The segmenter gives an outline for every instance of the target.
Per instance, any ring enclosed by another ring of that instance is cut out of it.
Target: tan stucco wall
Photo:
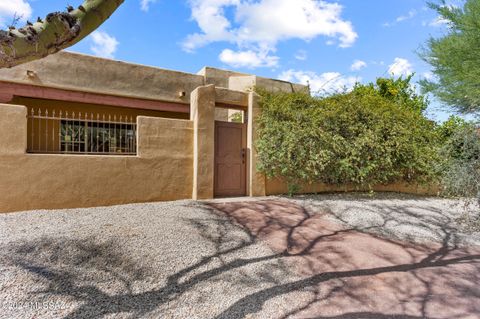
[[[254,75],[247,74],[226,70],[209,67],[205,67],[200,71],[197,74],[205,77],[205,84],[213,84],[218,87],[227,88],[233,90],[243,91],[251,89],[256,86],[264,88],[273,91],[296,92],[306,90],[307,86],[274,79],[266,78]]]
[[[258,158],[257,151],[255,147],[255,142],[258,137],[258,125],[256,120],[260,115],[261,110],[259,104],[259,96],[254,92],[250,92],[248,100],[248,117],[247,136],[248,162],[247,172],[248,194],[251,196],[266,196],[266,185],[265,176],[257,171],[258,163]]]
[[[0,156],[20,155],[26,153],[27,143],[27,109],[24,107],[5,105],[0,104]],[[0,170],[0,183],[3,178],[1,175],[5,175],[7,172]],[[3,194],[0,190],[0,196]]]
[[[32,109],[37,116],[40,109],[43,115],[47,111],[51,117],[54,111],[57,117],[62,110],[62,114],[65,118],[67,111],[70,118],[75,114],[75,118],[81,117],[82,118],[97,118],[101,120],[105,117],[107,122],[110,114],[112,122],[115,115],[119,122],[122,116],[122,121],[135,122],[138,116],[144,116],[183,119],[188,119],[189,115],[185,113],[168,112],[117,107],[64,101],[50,100],[31,98],[15,97],[10,104],[27,106],[28,114],[32,115]],[[38,120],[29,120],[28,125],[28,150],[58,150],[59,141],[58,140],[58,122],[49,121],[50,130],[48,139],[43,138],[39,139],[33,136],[38,136],[39,131]],[[41,133],[43,136],[45,129],[45,121],[41,120],[43,129]]]
[[[232,90],[245,91],[251,91],[253,88],[258,87],[274,92],[293,92],[308,91],[308,87],[300,84],[296,84],[279,80],[260,77],[254,75],[240,76],[234,76],[229,77],[228,84],[228,88]]]
[[[279,91],[284,92],[293,92],[308,91],[308,87],[304,85],[292,83],[275,79],[271,79],[260,77],[256,77],[256,81],[255,86],[260,87],[270,91],[277,92]]]
[[[66,208],[97,206],[141,202],[183,199],[191,198],[193,174],[193,125],[192,121],[144,117],[138,117],[137,122],[139,130],[138,147],[138,156],[107,156],[43,155],[25,154],[27,140],[26,117],[26,110],[25,106],[0,105],[0,212],[4,212],[35,209]]]
[[[242,73],[226,70],[219,69],[210,67],[205,67],[197,73],[205,78],[205,85],[214,84],[216,87],[229,88],[229,77],[234,76],[243,76],[248,75]]]
[[[207,85],[196,89],[192,94],[192,98],[190,116],[193,123],[193,184],[192,197],[194,200],[201,199],[210,199],[214,197],[214,164],[215,118],[215,98],[216,94],[214,85]]]
[[[394,192],[410,194],[425,195],[430,195],[434,196],[439,194],[439,188],[435,186],[422,185],[403,183],[398,183],[383,185],[376,185],[372,187],[372,190],[376,192]],[[367,187],[360,189],[357,187],[350,185],[331,185],[318,183],[316,184],[312,184],[302,185],[299,191],[300,194],[320,193],[341,192],[370,191]],[[287,183],[279,179],[266,179],[266,195],[279,195],[288,193]]]
[[[221,88],[216,87],[215,92],[215,99],[216,103],[224,104],[237,107],[246,109],[248,102],[248,93],[240,91],[236,91],[231,89]]]
[[[165,101],[189,104],[190,94],[195,88],[204,84],[204,76],[174,71],[90,56],[81,54],[65,52],[60,52],[42,59],[20,65],[10,69],[0,69],[0,81],[33,85],[63,89],[112,95]],[[31,78],[27,76],[27,70],[35,72],[35,76]],[[187,92],[185,97],[178,96],[180,91]]]

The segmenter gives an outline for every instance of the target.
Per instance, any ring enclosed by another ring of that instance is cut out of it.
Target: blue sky
[[[429,66],[420,60],[416,53],[430,36],[438,36],[445,32],[445,25],[432,10],[428,9],[424,0],[198,0],[126,0],[117,12],[94,34],[69,50],[79,52],[113,58],[120,60],[194,73],[206,65],[303,83],[309,82],[313,89],[327,92],[350,86],[357,81],[366,82],[375,80],[378,76],[398,75],[416,72],[415,81],[422,77],[430,77]],[[64,8],[67,3],[76,6],[80,4],[82,0],[11,0],[0,5],[0,24],[9,23],[14,11],[32,19]],[[445,120],[448,114],[439,104],[434,102],[428,111],[428,116],[439,121]]]

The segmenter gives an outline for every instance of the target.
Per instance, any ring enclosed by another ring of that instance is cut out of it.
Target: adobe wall
[[[250,90],[256,86],[272,91],[297,92],[309,89],[304,85],[292,83],[280,80],[261,77],[255,75],[245,74],[237,72],[209,67],[206,67],[197,73],[205,78],[205,84],[213,84],[218,87],[241,91]]]
[[[376,192],[393,192],[418,195],[428,195],[435,196],[439,194],[439,188],[435,186],[401,183],[397,183],[382,185],[376,185],[372,186],[372,190]],[[332,185],[320,183],[316,183],[312,184],[302,185],[301,186],[297,194],[329,193],[338,192],[353,192],[360,191],[367,192],[369,191],[368,187],[360,188],[350,185]],[[287,183],[279,179],[273,178],[275,179],[266,179],[265,187],[267,195],[280,195],[288,193]]]
[[[199,86],[204,85],[204,77],[200,75],[185,73],[107,59],[62,51],[44,58],[8,69],[0,69],[0,81],[77,91],[143,99],[148,99],[187,104],[190,102],[190,93]],[[180,96],[178,92],[185,92],[186,96]],[[27,71],[32,71],[31,77],[27,76]]]
[[[138,156],[60,155],[26,154],[27,134],[26,107],[14,105],[0,105],[0,212],[18,211],[22,210],[85,207],[156,201],[164,201],[191,198],[192,192],[193,168],[193,122],[185,120],[145,117],[141,116],[137,118],[138,132]]]

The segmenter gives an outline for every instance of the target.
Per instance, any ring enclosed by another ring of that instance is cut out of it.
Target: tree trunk
[[[103,22],[107,20],[111,15],[125,0],[85,0],[83,4],[76,9],[69,7],[66,12],[58,12],[50,13],[43,22],[40,18],[34,23],[29,23],[24,27],[16,30],[13,26],[7,31],[0,30],[0,68],[11,67],[50,55],[75,44],[84,38],[100,26]]]

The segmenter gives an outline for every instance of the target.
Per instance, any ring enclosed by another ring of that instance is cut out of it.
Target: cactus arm
[[[7,31],[0,30],[0,68],[11,67],[41,58],[59,51],[75,44],[84,38],[100,26],[103,22],[107,20],[111,15],[125,0],[85,0],[82,5],[76,9],[68,8],[66,12],[58,12],[50,13],[44,21],[40,19],[36,22],[32,24],[28,22],[25,27],[18,29],[12,27]]]

